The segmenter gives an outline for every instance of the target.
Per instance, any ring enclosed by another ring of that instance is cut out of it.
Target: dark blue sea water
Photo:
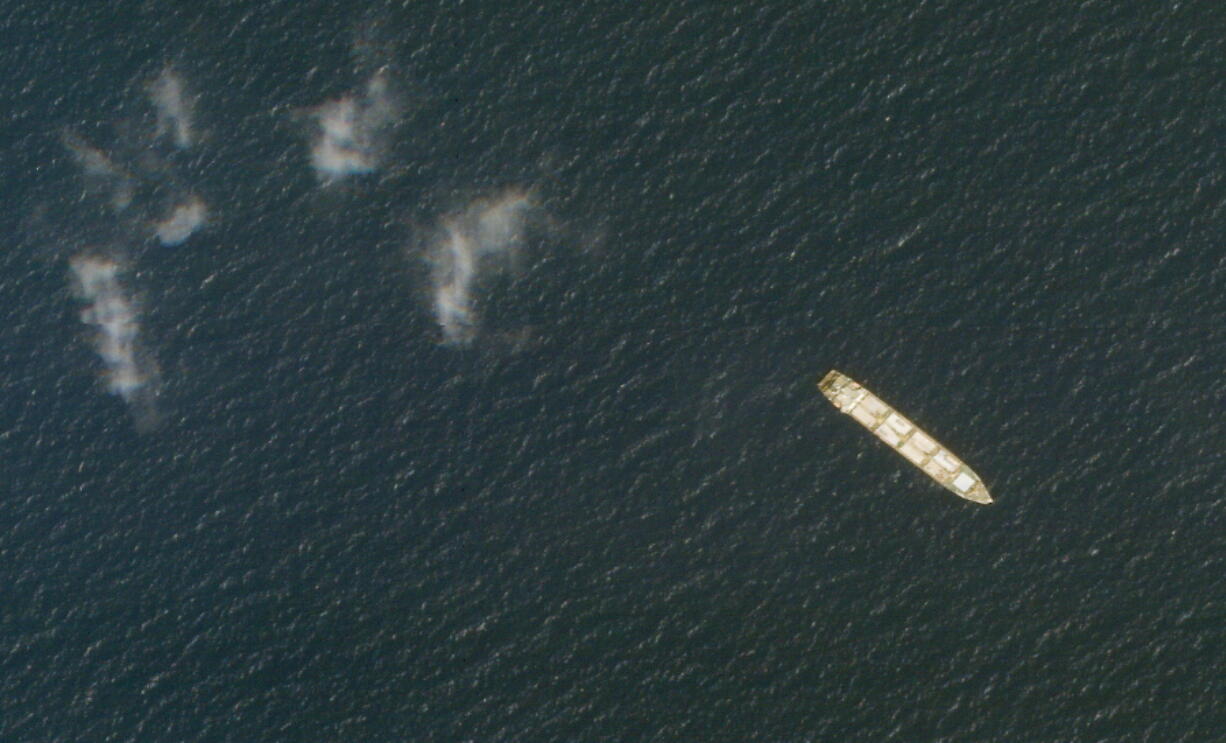
[[[1216,741],[1226,729],[1226,493],[1226,182],[1226,5],[1031,1],[554,3],[15,2],[2,3],[0,331],[0,742],[51,741]],[[440,217],[505,188],[532,188],[544,220],[508,277],[482,289],[483,330],[468,348],[440,343],[423,246]],[[99,380],[102,368],[72,292],[67,259],[84,251],[123,256],[146,350],[159,369],[158,426],[150,428]],[[352,89],[378,64],[393,78],[405,110],[376,173],[322,186],[310,169],[300,111]],[[832,366],[864,382],[974,464],[998,501],[988,508],[957,501],[831,408],[813,385]],[[210,225],[179,248],[161,248],[92,197],[60,140],[68,129],[153,176],[147,199],[187,186],[210,203]],[[145,82],[170,63],[196,95],[200,144],[188,152],[151,155]]]

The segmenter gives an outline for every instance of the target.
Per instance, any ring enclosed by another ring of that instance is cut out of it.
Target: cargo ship
[[[850,416],[938,483],[960,497],[981,504],[989,504],[993,501],[981,479],[972,469],[941,444],[867,389],[849,377],[832,369],[817,383],[821,392],[840,411]]]

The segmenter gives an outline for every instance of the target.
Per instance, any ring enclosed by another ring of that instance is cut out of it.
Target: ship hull
[[[936,440],[860,384],[836,370],[831,370],[817,384],[823,394],[837,409],[851,417],[935,481],[957,496],[976,503],[989,504],[993,501],[982,480],[972,469]]]

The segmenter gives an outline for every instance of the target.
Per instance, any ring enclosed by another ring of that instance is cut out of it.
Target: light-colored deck
[[[989,504],[993,501],[979,476],[968,466],[946,448],[879,398],[849,377],[832,369],[819,382],[818,387],[837,409],[849,415],[941,485],[960,497],[980,504]]]

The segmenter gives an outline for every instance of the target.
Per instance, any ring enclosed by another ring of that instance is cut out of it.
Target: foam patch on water
[[[349,176],[373,172],[378,169],[389,131],[400,117],[400,108],[392,93],[385,73],[381,71],[369,80],[363,91],[321,104],[309,111],[318,126],[311,146],[311,162],[320,180],[325,183]]]
[[[111,259],[89,256],[78,256],[70,261],[76,293],[87,305],[80,315],[81,321],[95,328],[94,345],[105,366],[104,377],[109,390],[129,402],[135,401],[146,389],[154,374],[151,365],[142,362],[137,345],[139,330],[138,314],[120,281],[121,267]]]
[[[186,241],[190,236],[207,223],[208,210],[204,201],[197,196],[191,195],[186,202],[176,205],[166,217],[154,225],[156,237],[163,246],[174,246],[179,245]]]
[[[109,192],[109,198],[112,208],[118,212],[126,209],[132,204],[136,183],[136,179],[102,150],[92,145],[83,138],[71,131],[66,130],[60,134],[62,142],[81,169],[87,183],[90,187]]]
[[[443,332],[444,342],[453,345],[467,345],[477,337],[480,324],[477,293],[480,282],[505,271],[523,245],[529,214],[535,206],[528,193],[514,189],[495,199],[476,201],[463,211],[444,220],[437,236],[429,251],[433,307],[436,319]]]
[[[188,149],[195,143],[196,137],[193,128],[193,106],[190,98],[185,94],[183,80],[172,68],[168,67],[148,86],[149,97],[157,113],[157,136],[170,136],[176,147],[180,149]]]

